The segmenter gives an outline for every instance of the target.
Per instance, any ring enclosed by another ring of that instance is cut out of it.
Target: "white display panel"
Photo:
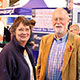
[[[78,24],[80,27],[80,8],[73,8],[73,24]]]
[[[52,21],[52,12],[53,12],[55,8],[51,9],[53,8],[49,9],[33,9],[32,12],[33,12],[32,15],[33,19],[37,22],[33,30],[33,32],[42,33],[53,33],[54,31],[53,32]]]

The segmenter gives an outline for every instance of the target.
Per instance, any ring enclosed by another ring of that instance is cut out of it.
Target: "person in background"
[[[68,26],[68,30],[69,28],[72,24],[73,18],[73,0],[66,0],[67,3],[66,8],[67,11],[69,15],[70,19],[69,25]]]
[[[39,54],[37,62],[36,70],[36,74],[37,80],[79,80],[80,78],[80,36],[72,34],[72,33],[67,30],[69,22],[69,18],[68,14],[66,10],[62,8],[57,8],[57,10],[56,8],[52,14],[52,22],[53,28],[55,32],[55,33],[43,36],[40,43]]]
[[[4,32],[3,39],[3,43],[7,43],[10,42],[11,38],[11,36],[9,35],[11,35],[10,31],[6,28],[4,26]]]
[[[5,45],[0,54],[0,80],[36,80],[35,69],[34,61],[31,51],[27,46],[26,44],[30,37],[31,31],[30,23],[24,16],[20,16],[15,19],[13,24],[12,25],[10,31],[11,29],[12,35],[12,40],[6,45]]]
[[[28,41],[28,46],[31,50],[34,49],[35,49],[35,44],[33,35],[32,30],[34,27],[36,23],[37,22],[33,19],[31,19],[30,22],[31,32],[30,39]]]
[[[4,22],[5,21],[0,21],[0,48],[2,48],[10,41],[10,31],[5,27]],[[1,50],[2,50],[3,49],[1,49]]]
[[[79,25],[78,24],[74,24],[69,27],[69,31],[78,35],[79,35]]]
[[[66,0],[67,2],[67,6],[69,10],[72,10],[73,8],[73,0]]]

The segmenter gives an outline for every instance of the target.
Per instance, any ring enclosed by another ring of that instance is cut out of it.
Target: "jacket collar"
[[[68,37],[66,44],[64,55],[63,61],[62,72],[64,72],[69,61],[71,54],[74,49],[74,42],[73,44],[74,39],[74,35],[73,34],[69,32]]]
[[[26,47],[22,47],[16,39],[15,35],[14,37],[13,35],[12,40],[13,43],[19,51],[21,51],[22,54],[23,52],[25,48]]]

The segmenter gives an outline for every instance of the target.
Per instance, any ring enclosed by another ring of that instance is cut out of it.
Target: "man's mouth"
[[[56,26],[56,28],[62,28],[62,26]]]

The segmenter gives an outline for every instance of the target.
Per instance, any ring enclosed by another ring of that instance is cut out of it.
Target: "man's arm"
[[[76,79],[80,80],[80,36],[77,40],[77,44],[78,48],[77,47],[78,51],[78,56],[76,57],[78,57],[77,61],[78,59],[78,78]]]

